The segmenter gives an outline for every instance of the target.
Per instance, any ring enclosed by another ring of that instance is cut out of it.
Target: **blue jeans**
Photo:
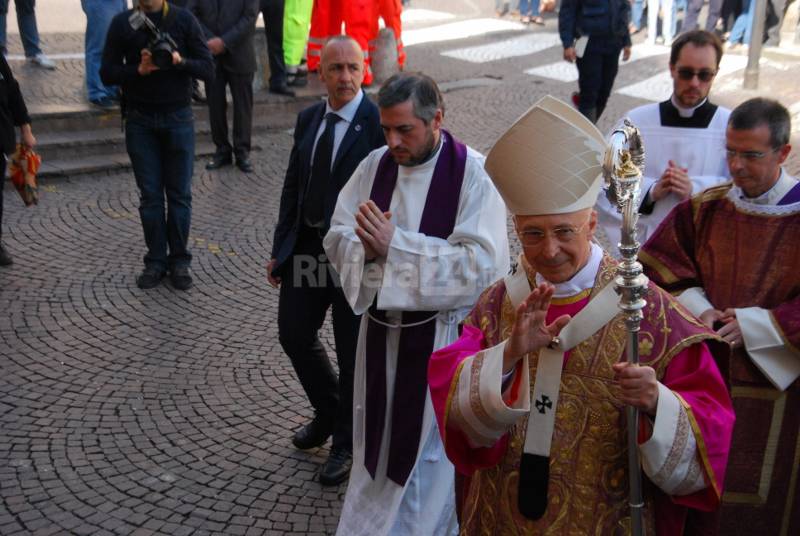
[[[537,17],[540,15],[539,6],[540,8],[540,0],[520,0],[519,2],[520,16],[524,16]]]
[[[642,28],[642,20],[644,8],[644,0],[633,0],[632,4],[631,15],[631,23],[633,24],[634,28],[638,30]]]
[[[87,18],[87,23],[85,37],[85,75],[88,98],[94,100],[116,96],[118,88],[111,86],[105,86],[100,79],[99,73],[104,45],[108,28],[113,17],[126,9],[126,0],[81,0],[81,6]]]
[[[191,219],[191,186],[194,162],[195,137],[193,115],[189,106],[170,113],[146,113],[135,110],[128,111],[125,130],[127,148],[140,194],[140,213],[147,250],[144,260],[145,265],[161,271],[191,264],[191,255],[188,250],[188,241]],[[167,202],[166,219],[164,203],[165,193]]]
[[[42,53],[39,43],[40,43],[35,13],[35,0],[14,0],[15,2],[17,20],[21,38],[26,57],[30,58]],[[9,0],[0,0],[0,51],[6,53],[6,19],[8,11]]]
[[[733,26],[728,39],[729,43],[743,43],[749,45],[751,38],[752,31],[753,9],[754,0],[745,0],[747,4],[742,13],[737,18]]]

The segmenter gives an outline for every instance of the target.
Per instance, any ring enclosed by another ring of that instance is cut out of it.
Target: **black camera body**
[[[160,69],[169,69],[173,64],[172,58],[173,52],[177,50],[177,45],[171,36],[167,32],[160,30],[141,10],[135,9],[129,18],[129,23],[134,30],[138,30],[144,27],[150,35],[148,42],[147,49],[151,52],[153,64]]]

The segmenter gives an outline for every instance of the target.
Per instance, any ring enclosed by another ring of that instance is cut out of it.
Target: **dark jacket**
[[[631,8],[629,0],[562,0],[559,12],[559,32],[563,47],[568,48],[573,47],[576,39],[582,36],[592,36],[612,38],[617,39],[622,47],[631,47],[631,40],[629,30],[629,26],[631,15]]]
[[[0,149],[5,154],[10,154],[14,152],[16,145],[16,136],[15,127],[30,123],[30,118],[18,84],[4,56],[0,54],[0,92]]]
[[[146,15],[152,20],[176,42],[178,50],[184,61],[183,65],[175,65],[167,69],[155,71],[146,76],[138,75],[138,69],[141,59],[141,50],[148,46],[152,35],[144,27],[134,31],[128,20],[134,10],[127,10],[116,15],[110,24],[103,53],[100,75],[104,85],[121,85],[127,107],[145,112],[170,112],[191,105],[192,78],[211,81],[214,75],[214,64],[199,24],[196,19],[188,10],[169,4],[167,16],[162,18],[161,13]]]
[[[225,51],[214,58],[228,71],[241,74],[248,74],[256,71],[256,58],[254,46],[255,26],[259,11],[258,0],[190,0],[189,8],[201,24],[206,40],[219,36],[225,44]]]
[[[316,134],[324,117],[326,104],[323,100],[299,113],[294,131],[294,144],[291,152],[281,197],[279,216],[273,239],[272,258],[277,260],[273,273],[279,275],[281,266],[293,253],[302,219],[302,210],[306,187],[310,176],[313,148]],[[339,193],[359,164],[372,150],[385,145],[385,139],[381,130],[378,108],[365,94],[336,154],[327,190],[324,209],[326,228],[330,223]]]

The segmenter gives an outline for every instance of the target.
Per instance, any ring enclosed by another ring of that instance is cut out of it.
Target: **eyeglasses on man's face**
[[[539,229],[531,229],[525,230],[519,233],[521,243],[525,246],[538,246],[544,243],[548,234],[552,234],[555,239],[562,244],[566,244],[575,241],[589,222],[588,221],[579,227],[567,226],[561,226],[557,227],[551,231],[547,231]]]
[[[701,82],[710,82],[718,72],[716,70],[706,69],[695,70],[690,68],[678,68],[677,71],[678,76],[681,80],[688,81],[692,79],[696,76]]]
[[[771,154],[779,150],[781,148],[774,148],[770,150],[765,152],[761,151],[738,151],[726,148],[725,150],[726,156],[728,160],[732,160],[737,157],[749,162],[753,162],[762,159],[769,154]]]

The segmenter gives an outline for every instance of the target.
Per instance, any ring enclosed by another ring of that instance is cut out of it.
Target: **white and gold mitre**
[[[513,215],[537,215],[570,213],[594,206],[602,184],[601,167],[606,144],[602,133],[587,119],[571,106],[551,96],[546,96],[536,103],[501,136],[487,156],[485,168]]]

